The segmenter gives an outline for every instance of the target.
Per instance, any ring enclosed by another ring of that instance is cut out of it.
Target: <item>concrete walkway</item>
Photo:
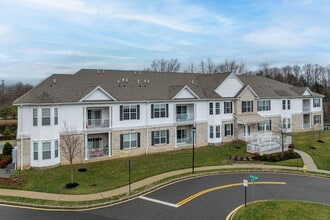
[[[114,197],[120,195],[127,195],[129,190],[128,186],[124,186],[116,189],[98,193],[82,195],[74,195],[56,194],[39,192],[18,190],[4,189],[0,189],[0,195],[7,196],[22,197],[26,198],[39,199],[43,199],[59,201],[88,201]],[[297,170],[297,167],[276,166],[272,165],[252,164],[235,164],[233,165],[212,166],[206,167],[201,167],[195,168],[195,172],[202,171],[222,170],[229,169],[239,169],[258,170],[258,169],[267,171],[290,170]],[[151,177],[145,179],[134,183],[130,186],[132,191],[140,188],[146,186],[153,184],[166,178],[182,174],[186,174],[191,173],[192,169],[185,169],[181,170],[178,170],[161,174]],[[317,168],[312,158],[307,154],[301,151],[295,151],[300,155],[304,162],[308,171],[330,174],[330,171],[320,170]],[[299,166],[298,170],[303,170]]]

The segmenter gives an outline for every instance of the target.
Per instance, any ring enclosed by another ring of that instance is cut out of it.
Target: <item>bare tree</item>
[[[71,184],[73,184],[73,169],[74,171],[73,163],[74,159],[81,155],[81,149],[82,141],[80,136],[77,132],[75,128],[71,127],[67,127],[69,126],[64,122],[64,127],[62,132],[61,145],[61,152],[63,152],[63,155],[66,160],[70,163],[71,171]]]
[[[160,72],[176,72],[180,71],[181,65],[177,58],[173,58],[169,60],[163,59],[156,59],[152,61],[150,68],[146,68],[145,70],[147,71]]]

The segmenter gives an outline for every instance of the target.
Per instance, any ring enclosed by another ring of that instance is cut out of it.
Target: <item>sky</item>
[[[0,79],[8,83],[22,82],[36,84],[54,73],[72,74],[83,68],[139,70],[149,67],[154,59],[166,59],[177,58],[183,66],[182,70],[192,62],[196,64],[209,58],[215,62],[221,62],[225,60],[234,60],[244,63],[249,70],[257,69],[261,63],[268,63],[272,66],[299,65],[310,64],[330,65],[330,1],[326,0],[162,0],[155,1],[151,0],[20,0],[11,1],[0,0]]]

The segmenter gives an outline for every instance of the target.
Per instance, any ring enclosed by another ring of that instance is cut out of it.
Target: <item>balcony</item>
[[[310,106],[303,106],[303,111],[306,112],[310,111],[311,107],[310,109]]]
[[[194,115],[191,113],[183,113],[179,114],[176,114],[176,121],[178,122],[193,121],[194,119]]]
[[[176,121],[179,122],[194,121],[194,104],[189,104],[187,105],[177,105],[176,108]]]
[[[311,107],[310,108],[311,104],[310,106],[310,100],[308,99],[304,99],[303,102],[303,112],[307,112],[310,111]]]
[[[101,157],[105,156],[109,156],[109,147],[107,146],[103,146],[105,147],[93,148],[88,148],[87,153],[87,157],[90,158]]]
[[[87,122],[86,128],[88,129],[95,128],[104,128],[109,127],[109,119],[88,119]]]

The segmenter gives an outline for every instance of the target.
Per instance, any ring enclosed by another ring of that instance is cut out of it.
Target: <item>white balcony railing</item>
[[[190,121],[194,120],[194,114],[192,113],[183,113],[179,114],[176,114],[176,121],[179,122]]]
[[[310,111],[311,107],[310,109],[310,106],[303,106],[303,111],[306,112]]]
[[[96,128],[109,127],[109,119],[88,119],[86,127],[88,129],[92,128]]]
[[[185,138],[178,138],[177,140],[177,144],[192,144],[192,138],[191,137],[187,137]]]
[[[107,156],[109,155],[109,147],[107,146],[103,147],[95,148],[90,149],[90,147],[87,151],[87,154],[88,158],[98,157]]]

